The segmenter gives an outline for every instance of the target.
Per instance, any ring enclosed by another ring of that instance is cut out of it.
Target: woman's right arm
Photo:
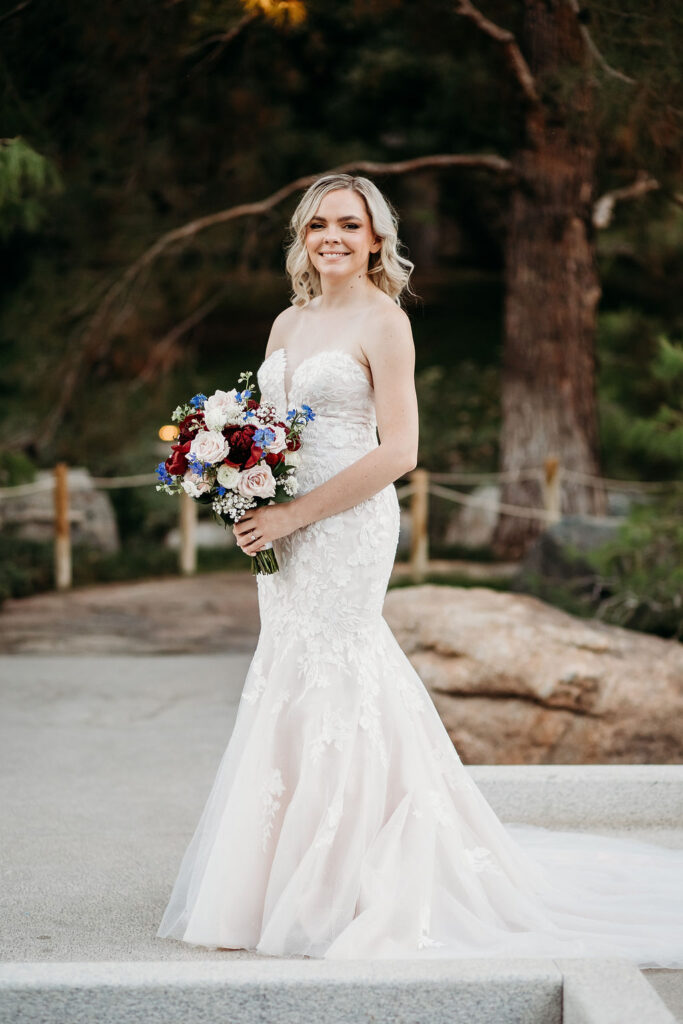
[[[279,348],[285,347],[285,340],[292,314],[296,307],[290,306],[278,314],[272,324],[268,340],[264,357],[266,359],[275,351]]]

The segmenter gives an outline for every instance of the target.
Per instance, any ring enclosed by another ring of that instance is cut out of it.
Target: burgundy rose
[[[165,462],[165,466],[168,472],[172,475],[184,475],[188,467],[187,456],[192,442],[189,440],[183,443],[179,443],[172,446],[172,455],[168,457]]]
[[[179,433],[179,437],[182,442],[190,440],[194,437],[198,428],[203,426],[204,418],[204,414],[203,410],[196,410],[186,416],[178,425]]]
[[[267,453],[265,459],[266,464],[272,468],[279,464],[280,462],[284,461],[284,451],[279,453]]]
[[[287,450],[292,451],[290,452],[298,451],[301,446],[301,441],[299,437],[292,437],[287,439],[286,444]]]
[[[258,409],[260,406],[258,401],[254,399],[249,399],[246,404],[248,409]]]
[[[238,427],[224,430],[223,433],[230,446],[229,454],[224,460],[226,464],[241,469],[250,468],[258,462],[263,450],[257,446],[253,445],[253,438],[256,428],[250,424],[242,428]]]

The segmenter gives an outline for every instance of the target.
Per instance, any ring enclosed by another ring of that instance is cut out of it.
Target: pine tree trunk
[[[556,457],[562,467],[594,474],[599,473],[595,365],[596,306],[600,295],[591,222],[596,153],[590,84],[580,72],[584,49],[570,5],[549,0],[526,0],[524,51],[535,77],[546,93],[549,76],[579,72],[567,97],[528,111],[524,141],[513,159],[520,183],[512,192],[506,247],[506,287],[502,395],[501,469],[506,472],[542,465],[547,457]],[[545,525],[540,520],[501,515],[492,546],[500,557],[520,558]],[[562,513],[604,513],[604,493],[590,486],[566,482],[562,489]],[[501,494],[504,502],[537,508],[542,505],[540,485],[533,480],[506,483]]]

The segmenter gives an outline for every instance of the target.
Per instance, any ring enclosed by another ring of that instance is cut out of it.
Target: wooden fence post
[[[412,471],[410,477],[413,490],[411,497],[411,548],[410,557],[411,575],[414,582],[420,582],[427,573],[429,561],[428,538],[428,497],[429,475],[427,470],[418,468]]]
[[[198,510],[196,501],[184,492],[180,496],[179,535],[179,567],[181,574],[190,575],[195,574],[197,565],[196,544],[196,527]]]
[[[546,525],[557,522],[561,519],[561,470],[558,457],[549,457],[544,460],[543,498],[545,510],[549,514]]]
[[[72,564],[69,519],[68,468],[66,463],[61,462],[54,466],[54,571],[56,590],[68,590],[72,584]]]

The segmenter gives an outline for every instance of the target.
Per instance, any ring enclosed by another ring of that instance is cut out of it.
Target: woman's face
[[[367,273],[369,254],[381,249],[381,239],[374,235],[364,201],[360,195],[349,189],[337,189],[324,196],[315,214],[307,225],[305,241],[310,260],[322,277],[333,279]]]

